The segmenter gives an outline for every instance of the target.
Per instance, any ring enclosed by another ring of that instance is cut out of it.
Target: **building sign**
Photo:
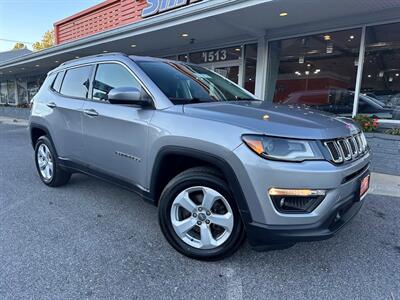
[[[147,7],[144,8],[142,12],[142,16],[143,18],[151,16],[181,7],[192,3],[202,1],[200,0],[147,0]]]
[[[241,54],[242,50],[240,46],[236,47],[233,47],[216,49],[207,51],[191,53],[189,55],[189,61],[195,63],[201,64],[219,62],[235,60],[237,60],[241,58]]]

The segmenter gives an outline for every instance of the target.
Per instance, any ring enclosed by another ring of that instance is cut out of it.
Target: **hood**
[[[358,127],[355,125],[351,119],[346,119],[304,107],[269,104],[259,101],[237,101],[235,102],[222,102],[212,103],[190,104],[184,106],[184,113],[191,116],[221,122],[228,123],[249,130],[249,133],[256,133],[274,136],[307,139],[331,139],[341,137],[346,137],[359,131]]]

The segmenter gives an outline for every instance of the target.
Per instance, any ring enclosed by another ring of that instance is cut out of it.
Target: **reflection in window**
[[[358,109],[358,113],[371,115],[380,118],[395,119],[400,120],[400,32],[399,28],[400,24],[391,24],[378,26],[368,27],[366,33],[366,49],[361,92],[367,97],[379,105],[379,109],[373,111],[366,107],[365,103],[360,101]]]
[[[354,94],[358,63],[361,29],[348,30],[277,41],[270,43],[267,97],[268,101],[277,103],[307,105],[317,109],[323,110],[338,114],[351,114],[353,106]]]
[[[251,44],[245,46],[245,50],[244,67],[245,71],[244,76],[244,88],[250,92],[254,94],[255,92],[256,71],[257,53],[257,44]]]
[[[229,81],[222,77],[202,67],[191,64],[156,61],[137,61],[137,63],[150,78],[171,101],[175,104],[181,104],[205,102],[228,101],[249,100],[253,100],[252,96]]]
[[[101,101],[107,101],[108,97],[108,93],[114,88],[129,87],[134,87],[141,91],[141,86],[140,84],[125,67],[117,64],[113,64],[100,64],[97,69],[95,79],[93,85],[93,99]]]
[[[83,99],[87,97],[89,86],[89,79],[91,70],[91,66],[86,66],[82,67],[79,67],[68,70],[65,75],[62,85],[60,93],[67,96],[79,98]]]

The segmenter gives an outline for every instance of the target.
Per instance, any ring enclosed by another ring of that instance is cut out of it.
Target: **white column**
[[[352,117],[356,116],[358,112],[358,106],[361,87],[363,74],[363,70],[365,54],[366,34],[366,26],[362,27],[362,32],[360,46],[360,51],[358,61],[358,66],[356,82],[353,105],[353,110]]]
[[[268,53],[267,42],[265,37],[261,37],[263,38],[259,38],[258,42],[257,55],[256,78],[255,87],[255,94],[257,98],[264,100],[265,98],[266,79],[267,69],[267,59]]]

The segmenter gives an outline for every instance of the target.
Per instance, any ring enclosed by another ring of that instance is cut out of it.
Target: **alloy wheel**
[[[52,179],[54,172],[54,167],[52,155],[50,150],[47,145],[43,144],[41,144],[38,149],[37,154],[37,161],[41,175],[46,181],[50,181]]]
[[[174,200],[171,208],[171,212],[170,216],[172,225],[175,232],[180,239],[187,244],[197,249],[214,249],[220,246],[226,242],[232,233],[234,224],[234,217],[232,209],[225,197],[214,189],[202,186],[188,188],[181,192]]]

